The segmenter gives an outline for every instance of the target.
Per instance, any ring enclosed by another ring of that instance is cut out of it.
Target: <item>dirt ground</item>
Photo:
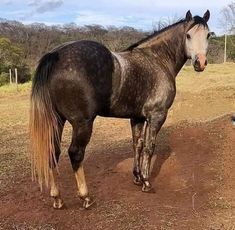
[[[174,104],[169,113],[169,117],[160,132],[158,137],[152,169],[151,180],[155,193],[148,194],[141,192],[140,188],[132,183],[132,165],[133,157],[129,120],[98,117],[95,123],[92,138],[87,150],[84,166],[89,190],[97,203],[88,210],[83,210],[81,201],[77,198],[75,179],[70,164],[67,152],[71,136],[71,130],[68,123],[66,126],[62,142],[62,155],[60,163],[60,172],[59,176],[61,191],[66,207],[62,210],[53,210],[52,202],[46,189],[41,193],[37,183],[31,181],[30,164],[28,158],[28,135],[27,126],[28,122],[29,92],[7,93],[0,93],[0,230],[16,229],[21,230],[36,229],[40,230],[63,229],[79,230],[86,229],[117,229],[202,230],[235,230],[235,153],[235,127],[231,122],[231,115],[235,110],[234,106],[235,98],[235,64],[227,64],[226,66],[216,65],[209,65],[207,71],[199,76],[187,68],[182,71],[177,83],[177,94]]]

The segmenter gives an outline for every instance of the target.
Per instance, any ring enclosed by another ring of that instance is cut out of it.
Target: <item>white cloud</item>
[[[44,13],[46,12],[55,10],[55,9],[60,7],[63,3],[63,1],[61,0],[49,0],[51,1],[46,1],[41,3],[40,5],[39,3],[35,9],[35,12],[38,13]]]
[[[39,0],[29,0],[27,4],[28,8],[28,10],[25,10],[24,8],[24,13],[20,15],[19,14],[19,19],[24,21],[29,19],[30,18],[34,17],[32,16],[43,14],[47,12],[51,12],[56,10],[58,8],[63,4],[63,0],[45,0],[47,1]]]
[[[41,2],[41,0],[29,0],[27,4],[28,6],[33,7],[38,6]]]
[[[79,12],[77,17],[75,20],[76,23],[80,25],[97,24],[106,25],[110,25],[118,23],[118,24],[122,24],[123,22],[123,20],[119,18],[115,18],[110,15],[104,13],[96,12],[88,10],[84,10]]]
[[[115,25],[116,26],[133,26],[137,28],[142,28],[145,27],[143,26],[152,22],[153,18],[147,16],[135,15],[136,14],[128,15],[116,15],[108,14],[104,12],[100,12],[88,10],[84,11],[80,11],[77,16],[75,20],[75,22],[79,25],[99,24],[105,26]]]
[[[13,2],[10,0],[3,0],[3,4],[7,5],[11,5]]]

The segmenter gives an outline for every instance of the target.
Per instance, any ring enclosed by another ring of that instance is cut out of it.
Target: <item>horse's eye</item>
[[[190,34],[188,34],[186,35],[187,39],[191,39],[191,38]]]
[[[208,33],[207,38],[208,40],[211,36],[211,33]]]

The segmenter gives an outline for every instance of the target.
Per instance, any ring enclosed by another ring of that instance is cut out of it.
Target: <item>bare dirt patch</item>
[[[143,229],[227,229],[235,225],[235,203],[233,198],[235,190],[235,184],[233,179],[235,175],[233,168],[235,160],[231,150],[234,146],[235,131],[230,121],[230,116],[226,116],[211,122],[171,126],[162,130],[159,137],[157,155],[153,167],[151,180],[155,189],[155,194],[146,194],[141,192],[139,187],[133,185],[131,173],[132,159],[132,152],[129,138],[126,142],[112,144],[112,148],[89,153],[85,163],[86,173],[90,191],[95,197],[97,205],[89,210],[82,210],[80,201],[76,196],[76,190],[74,178],[68,158],[65,154],[60,163],[60,177],[62,193],[66,203],[66,209],[58,211],[52,209],[47,190],[40,194],[38,186],[30,181],[29,171],[24,175],[24,168],[19,168],[7,189],[1,193],[1,201],[0,220],[2,229],[27,229],[31,227],[39,229]]]

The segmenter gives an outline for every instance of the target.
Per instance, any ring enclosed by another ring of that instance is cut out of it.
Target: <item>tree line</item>
[[[3,78],[6,79],[10,68],[19,68],[19,81],[24,82],[30,79],[33,71],[37,63],[41,56],[55,47],[65,42],[70,41],[86,39],[97,41],[107,46],[111,51],[120,51],[139,40],[149,35],[152,32],[146,32],[130,27],[124,27],[120,28],[112,26],[108,27],[104,27],[100,25],[95,25],[79,26],[74,23],[59,25],[48,26],[41,23],[36,23],[28,25],[25,25],[17,21],[11,21],[0,18],[0,86]],[[223,62],[224,46],[224,37],[213,36],[210,41],[209,54],[209,63],[219,63]],[[235,35],[228,35],[227,54],[227,61],[235,61]]]

